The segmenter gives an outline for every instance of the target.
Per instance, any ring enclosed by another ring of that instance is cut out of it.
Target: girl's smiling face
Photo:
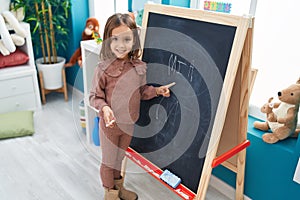
[[[110,46],[111,50],[115,55],[118,58],[123,59],[127,58],[128,54],[132,49],[134,42],[134,38],[133,33],[129,27],[125,25],[120,25],[122,26],[117,27],[112,30],[111,42]]]

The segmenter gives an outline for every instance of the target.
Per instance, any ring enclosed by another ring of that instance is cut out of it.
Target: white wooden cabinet
[[[94,71],[97,66],[99,61],[99,57],[101,46],[101,44],[97,44],[94,40],[88,40],[86,41],[81,41],[82,61],[83,72],[84,94],[84,100],[86,127],[86,135],[88,144],[92,144],[92,134],[94,126],[94,119],[97,115],[98,110],[89,105],[89,93],[91,88],[92,80],[94,73]]]
[[[30,30],[30,27],[28,23],[22,23],[22,26],[26,29],[28,33],[25,39],[25,43],[20,49],[28,54],[30,60],[24,65],[16,66],[5,68],[0,69],[0,113],[15,111],[26,110],[34,110],[41,109],[41,104],[39,88],[37,77],[37,72],[34,59]]]

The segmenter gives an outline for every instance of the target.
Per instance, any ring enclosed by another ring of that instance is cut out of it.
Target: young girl
[[[160,95],[167,97],[171,96],[167,86],[154,87],[146,85],[146,64],[139,59],[141,52],[140,43],[136,24],[128,14],[115,14],[107,20],[105,27],[99,66],[96,68],[90,93],[90,104],[99,110],[100,122],[99,121],[100,133],[100,139],[102,151],[102,162],[100,168],[100,175],[105,192],[104,200],[134,200],[138,198],[137,194],[131,191],[126,190],[123,186],[123,177],[121,177],[121,167],[122,161],[125,156],[125,150],[129,147],[132,137],[134,125],[139,116],[140,100],[147,100]]]

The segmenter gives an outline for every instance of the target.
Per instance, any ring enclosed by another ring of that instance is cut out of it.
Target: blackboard
[[[208,146],[218,146],[218,140],[214,140],[215,144],[211,144],[211,136],[214,126],[219,103],[226,94],[222,94],[228,75],[228,67],[231,61],[237,33],[237,26],[219,23],[208,20],[194,19],[190,17],[184,17],[168,13],[147,11],[145,8],[147,17],[142,27],[146,28],[143,43],[143,53],[142,60],[146,62],[148,67],[147,78],[148,83],[156,86],[176,82],[176,85],[171,88],[171,94],[169,98],[160,97],[141,102],[140,117],[136,125],[133,139],[130,146],[136,151],[163,170],[167,169],[181,178],[183,184],[196,193],[201,176],[207,153],[211,150]],[[224,123],[220,120],[220,126]]]

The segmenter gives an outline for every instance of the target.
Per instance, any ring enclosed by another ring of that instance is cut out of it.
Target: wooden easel
[[[206,181],[198,189],[197,195],[184,186],[180,184],[180,188],[186,191],[186,195],[197,200],[205,198],[210,176],[212,169],[220,164],[237,174],[236,181],[236,199],[244,199],[244,176],[246,153],[246,148],[251,144],[247,139],[248,106],[250,94],[258,71],[250,68],[251,64],[252,40],[253,28],[249,28],[238,69],[227,113],[225,122],[217,151],[216,157],[209,157],[210,160],[205,162],[211,162],[211,165],[207,165],[206,173],[204,175],[206,179],[202,178],[200,179]],[[127,151],[127,157],[142,167],[146,164],[151,170],[149,173],[159,180],[154,174],[161,174],[163,171],[151,163],[140,156],[133,149],[129,148]],[[127,159],[125,157],[122,167],[122,173],[125,177]]]
[[[224,82],[234,79],[235,81],[224,87],[220,99],[222,99],[218,106],[219,111],[216,115],[215,121],[209,143],[207,152],[198,187],[197,194],[195,194],[180,184],[179,188],[172,190],[178,194],[178,189],[182,193],[183,189],[186,191],[185,196],[189,199],[203,200],[205,197],[211,174],[213,168],[221,164],[236,173],[236,199],[243,199],[246,152],[245,148],[251,144],[247,139],[248,113],[249,100],[252,86],[256,75],[256,71],[251,71],[252,46],[253,34],[253,29],[254,19],[249,17],[247,22],[243,21],[239,21],[239,33],[241,37],[237,38],[236,46],[234,46],[236,53],[232,55],[233,58],[227,66],[239,66],[236,68],[231,68],[226,72],[226,76]],[[152,170],[144,169],[156,178],[163,172],[158,167],[150,163],[139,155],[134,150],[129,148],[126,156],[142,167],[146,165]],[[160,13],[175,13],[175,16],[183,16],[189,18],[196,16],[200,16],[198,11],[189,10],[189,13],[181,13],[180,8],[158,6],[154,10]],[[212,21],[216,20],[231,24],[231,22],[221,19],[206,12],[204,17]],[[237,19],[233,19],[232,24],[235,24]],[[152,5],[149,5],[151,11]],[[126,169],[123,166],[123,171]]]
[[[237,174],[236,181],[236,194],[235,199],[244,199],[244,173],[245,167],[246,149],[244,149],[250,145],[250,143],[247,139],[247,125],[240,124],[239,128],[237,125],[239,121],[232,120],[227,117],[225,123],[222,133],[217,153],[217,157],[212,161],[211,169],[218,166],[220,164]],[[140,156],[133,149],[129,148],[127,151],[127,156],[124,160],[122,164],[122,176],[124,177],[126,173],[127,157],[137,164],[143,168],[144,165],[146,165],[152,170],[147,172],[154,176],[157,180],[161,181],[157,176],[153,175],[155,173],[160,175],[163,171],[156,166],[151,163]],[[241,68],[238,72],[237,77],[232,95],[227,116],[230,116],[239,112],[235,107],[237,102],[242,103],[240,100],[241,95],[234,95],[237,89],[241,89],[238,83],[244,83],[242,77]],[[178,188],[182,189],[186,191],[186,195],[192,198],[201,199],[205,199],[206,190],[207,188],[201,186],[202,191],[198,191],[197,195],[184,186],[180,184]],[[257,71],[256,69],[251,69],[251,73],[246,76],[250,76],[250,80],[247,91],[247,86],[243,87],[245,97],[249,95],[246,93],[251,93],[252,88],[256,77]],[[247,120],[242,113],[238,117],[243,121]],[[236,137],[232,137],[232,132],[236,133]],[[232,127],[237,128],[232,131]],[[238,146],[236,144],[239,142]],[[164,185],[168,186],[162,182]]]
[[[249,100],[254,81],[257,71],[255,70],[251,70],[251,65],[253,30],[253,19],[252,21],[252,26],[248,29],[240,61],[229,104],[225,121],[217,151],[217,158],[213,159],[212,166],[207,170],[211,172],[212,168],[221,164],[225,167],[236,173],[236,195],[235,199],[244,199],[244,176],[246,156],[246,147],[251,144],[247,140],[248,112]],[[204,185],[203,189],[199,186],[197,194],[202,194],[197,196],[196,200],[203,199],[203,195],[201,195],[207,191]],[[205,185],[207,185],[208,183],[206,180]]]
[[[40,84],[41,88],[42,102],[44,105],[46,102],[46,100],[45,95],[50,93],[53,92],[57,92],[64,93],[64,97],[65,101],[68,101],[67,87],[66,83],[65,68],[63,68],[62,71],[63,86],[60,88],[51,90],[49,89],[45,89],[44,86],[43,74],[40,70],[39,73]]]

